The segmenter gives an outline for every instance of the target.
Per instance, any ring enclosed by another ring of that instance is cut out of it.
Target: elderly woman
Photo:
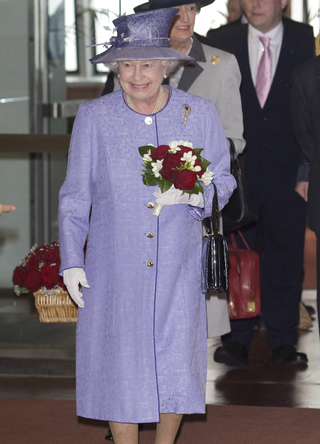
[[[176,68],[165,81],[173,87],[213,101],[225,133],[226,137],[233,140],[238,155],[245,149],[245,142],[243,138],[243,121],[240,92],[241,75],[238,64],[234,55],[220,49],[203,44],[199,40],[210,42],[210,40],[194,33],[195,19],[201,8],[213,3],[214,0],[207,0],[196,3],[192,3],[185,0],[151,0],[134,8],[137,13],[161,8],[176,7],[180,10],[174,19],[169,32],[170,38],[170,46],[195,59],[191,64],[181,60]],[[227,299],[212,293],[207,298],[207,317],[208,337],[215,337],[230,332],[230,325],[227,304]],[[121,88],[119,80],[112,73],[108,77],[103,94],[108,93]]]
[[[172,444],[183,414],[205,413],[206,366],[207,362],[205,299],[201,291],[201,260],[202,218],[211,214],[214,190],[212,182],[204,187],[204,193],[190,196],[178,190],[158,193],[155,186],[148,187],[143,184],[141,174],[142,159],[137,147],[149,145],[157,146],[183,140],[203,149],[203,157],[210,161],[217,190],[220,209],[226,204],[236,184],[229,170],[229,154],[226,140],[213,103],[161,84],[164,77],[168,75],[168,64],[173,60],[191,61],[190,57],[169,47],[168,31],[177,9],[160,10],[120,17],[114,21],[118,36],[110,38],[110,48],[93,59],[93,63],[118,63],[119,77],[122,89],[80,107],[73,129],[66,179],[60,191],[59,220],[61,259],[61,271],[70,294],[79,307],[77,330],[77,412],[80,416],[109,421],[116,444],[138,444],[138,423],[157,422],[156,444]],[[155,203],[166,204],[159,217],[153,214]],[[87,238],[86,260],[82,251]],[[79,291],[79,283],[83,288],[83,296]]]

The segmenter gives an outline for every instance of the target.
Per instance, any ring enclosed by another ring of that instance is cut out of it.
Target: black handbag
[[[252,210],[248,194],[245,178],[236,153],[234,143],[231,139],[228,139],[230,143],[231,173],[234,177],[237,183],[237,187],[234,191],[228,203],[222,211],[223,227],[224,232],[227,232],[237,230],[242,227],[256,221],[256,216]]]
[[[228,289],[228,249],[226,240],[223,235],[219,233],[219,212],[216,186],[213,183],[215,192],[213,197],[212,216],[203,220],[203,224],[205,229],[205,235],[202,242],[202,289],[203,293],[207,293],[210,290],[214,290],[218,292],[226,293]]]

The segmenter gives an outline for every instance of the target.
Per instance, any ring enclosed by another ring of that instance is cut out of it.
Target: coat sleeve
[[[234,142],[237,154],[242,153],[245,147],[245,141],[243,138],[243,119],[240,90],[241,75],[237,60],[234,55],[230,55],[228,62],[224,71],[219,92],[219,95],[215,104],[223,128],[225,133],[226,137],[232,139]]]
[[[85,106],[81,105],[77,115],[73,129],[69,151],[67,171],[66,178],[61,188],[59,195],[59,210],[58,215],[61,262],[60,273],[66,269],[76,267],[84,268],[84,247],[89,227],[89,217],[91,206],[91,140]]]
[[[292,79],[291,104],[294,131],[301,151],[305,159],[311,164],[313,159],[314,145],[314,131],[312,122],[312,118],[307,98],[307,92],[305,86],[305,82],[311,80],[304,76],[305,72],[295,70]]]
[[[205,147],[204,145],[203,157],[212,162],[209,166],[210,170],[214,173],[213,180],[217,188],[219,209],[221,211],[228,202],[231,195],[236,187],[236,182],[230,171],[230,155],[226,138],[218,116],[217,112],[213,103],[207,100],[208,109],[202,114],[207,116],[206,126]],[[189,206],[189,211],[194,218],[199,219],[205,218],[211,216],[212,212],[212,202],[214,194],[214,189],[212,184],[208,186],[203,186],[204,190],[203,201],[204,199],[204,209],[197,208]]]

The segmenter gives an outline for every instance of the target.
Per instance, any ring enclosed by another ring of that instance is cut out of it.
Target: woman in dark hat
[[[202,156],[209,160],[218,194],[220,209],[226,204],[235,186],[235,182],[229,170],[229,154],[225,136],[212,102],[160,84],[168,72],[168,64],[177,60],[190,61],[190,57],[169,47],[168,31],[177,9],[162,9],[118,18],[113,22],[118,35],[111,38],[108,49],[92,59],[91,63],[109,63],[118,71],[122,89],[81,106],[74,125],[69,153],[67,174],[59,196],[59,230],[62,274],[70,295],[79,307],[77,330],[76,373],[77,383],[77,414],[83,417],[108,421],[116,444],[138,444],[138,423],[157,422],[156,444],[172,444],[183,414],[204,413],[207,361],[205,300],[201,290],[201,268],[202,218],[211,214],[214,189],[210,178],[202,193],[189,196],[174,188],[162,194],[153,186],[144,185],[141,178],[142,159],[137,148],[141,146],[178,145],[182,143],[205,149]],[[159,217],[153,214],[154,203],[166,204]],[[87,238],[86,260],[82,251]],[[78,284],[83,286],[81,295]]]

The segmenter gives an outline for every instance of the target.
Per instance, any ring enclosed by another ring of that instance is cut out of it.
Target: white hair
[[[162,64],[167,68],[167,75],[168,75],[175,70],[179,63],[179,61],[175,60],[162,60]],[[119,71],[119,62],[109,62],[111,63],[103,64],[112,71],[116,73],[120,72]]]

